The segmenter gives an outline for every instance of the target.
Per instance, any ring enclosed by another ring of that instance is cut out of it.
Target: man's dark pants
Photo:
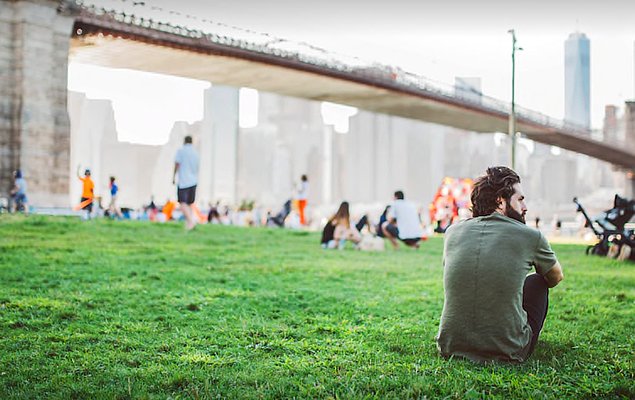
[[[549,289],[546,282],[542,276],[538,274],[531,274],[526,277],[523,289],[523,309],[527,312],[528,322],[532,329],[533,333],[530,348],[529,354],[530,356],[533,352],[544,323],[548,309],[548,295]]]

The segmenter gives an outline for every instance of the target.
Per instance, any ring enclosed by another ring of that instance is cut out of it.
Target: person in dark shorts
[[[186,230],[192,230],[196,225],[196,221],[192,207],[195,201],[199,166],[199,157],[192,144],[192,137],[187,135],[184,139],[184,144],[177,152],[175,158],[173,181],[175,184],[178,174],[177,196],[181,211],[182,211],[186,221]]]
[[[437,339],[437,346],[442,356],[466,358],[476,362],[506,361],[513,362],[522,362],[528,359],[534,350],[547,314],[549,289],[557,285],[563,278],[562,269],[548,242],[539,230],[526,226],[525,215],[527,210],[519,176],[512,170],[506,167],[492,167],[487,169],[486,174],[475,181],[471,197],[474,217],[451,225],[446,232],[443,257],[444,273],[444,302]],[[537,273],[529,274],[534,268]]]

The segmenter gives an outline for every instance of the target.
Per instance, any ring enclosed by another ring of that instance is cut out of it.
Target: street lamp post
[[[516,50],[522,50],[522,47],[517,47],[516,43],[517,41],[514,28],[507,31],[512,35],[512,80],[511,84],[512,88],[511,103],[511,110],[509,118],[509,133],[511,140],[511,168],[515,170],[516,152],[516,142],[517,138],[516,129],[515,101],[515,54]]]

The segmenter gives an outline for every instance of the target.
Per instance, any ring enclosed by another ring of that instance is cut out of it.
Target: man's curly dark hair
[[[499,199],[503,198],[508,204],[514,192],[513,184],[520,183],[520,177],[512,169],[503,166],[491,167],[486,170],[486,174],[476,179],[472,189],[471,200],[473,206],[472,211],[474,217],[490,215],[499,207]]]

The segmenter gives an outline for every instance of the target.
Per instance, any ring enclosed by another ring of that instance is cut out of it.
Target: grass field
[[[462,398],[635,398],[635,264],[585,256],[582,245],[553,245],[565,271],[566,281],[551,291],[549,316],[535,354],[525,365],[476,365],[466,361],[441,359],[436,353],[435,338],[443,299],[441,258],[443,238],[431,238],[417,251],[410,249],[380,253],[321,250],[317,233],[258,228],[251,229],[208,225],[186,234],[181,224],[154,224],[138,222],[87,221],[63,218],[0,215],[0,398],[163,398]]]

